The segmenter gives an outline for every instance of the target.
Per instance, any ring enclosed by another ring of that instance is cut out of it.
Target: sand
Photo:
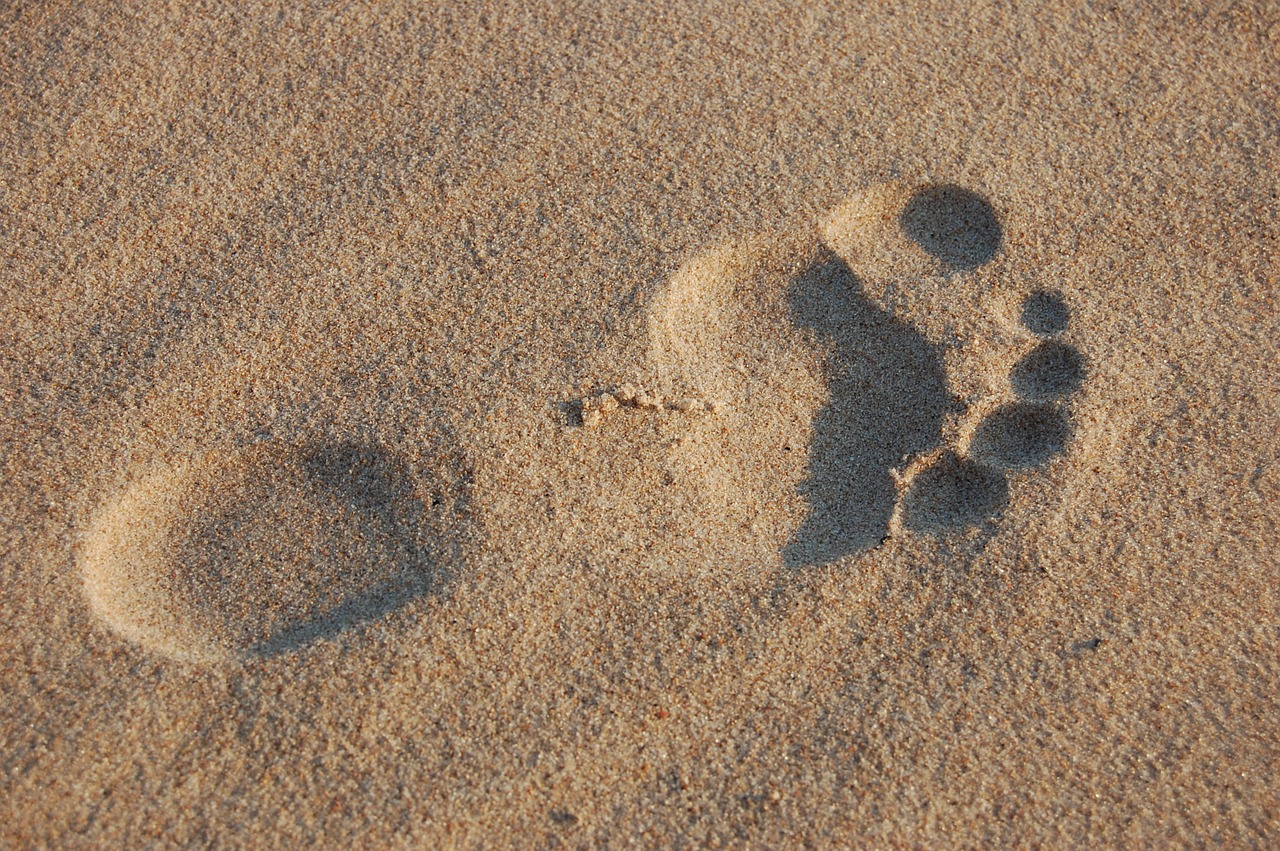
[[[0,844],[10,847],[530,847],[1273,846],[1280,841],[1280,416],[1278,224],[1280,17],[1274,4],[986,4],[941,0],[900,9],[817,4],[342,4],[19,4],[0,9],[0,588]]]

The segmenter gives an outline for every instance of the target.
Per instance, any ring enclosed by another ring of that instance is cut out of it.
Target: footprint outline
[[[875,458],[870,465],[884,467],[882,482],[893,478],[891,493],[871,493],[870,522],[821,522],[837,500],[840,471],[822,455],[836,456],[825,444],[839,444],[840,424],[824,425],[823,419],[842,419],[841,364],[859,358],[859,352],[842,352],[827,333],[824,382],[828,397],[812,411],[813,434],[809,441],[809,457],[819,456],[797,488],[808,508],[780,552],[785,565],[792,567],[826,563],[876,547],[893,535],[908,532],[946,536],[996,520],[1010,503],[1010,477],[1042,467],[1063,453],[1074,432],[1069,402],[1085,382],[1088,365],[1076,347],[1060,339],[1067,329],[1069,311],[1060,293],[1037,289],[1024,299],[1019,322],[1038,341],[1015,365],[1008,378],[1014,399],[992,408],[989,399],[981,416],[965,415],[967,439],[942,438],[938,417],[962,414],[966,406],[950,395],[947,377],[932,383],[928,372],[943,359],[937,348],[927,350],[910,371],[927,386],[924,436],[897,446],[900,456]],[[901,326],[900,343],[919,335],[908,315],[900,315],[893,305],[881,307],[874,293],[858,291],[862,282],[853,267],[873,264],[884,247],[905,275],[887,283],[883,296],[920,282],[946,281],[978,271],[1004,249],[1003,227],[989,202],[975,192],[950,184],[904,184],[897,182],[870,187],[837,206],[821,223],[817,250],[790,280],[790,290],[817,270],[844,267],[835,277],[864,305],[862,312],[881,315]],[[689,354],[700,346],[713,350],[721,340],[691,332],[686,340],[671,344],[671,326],[698,327],[689,305],[726,304],[737,295],[730,279],[752,278],[753,252],[721,247],[694,257],[675,273],[650,307],[650,353],[660,384],[696,394],[720,383],[731,362],[721,354]],[[792,292],[788,321],[823,337],[823,317],[801,305],[804,293]],[[776,238],[774,252],[803,254],[804,235],[796,239]],[[881,374],[896,367],[892,359],[879,359]],[[698,357],[713,361],[699,376]]]

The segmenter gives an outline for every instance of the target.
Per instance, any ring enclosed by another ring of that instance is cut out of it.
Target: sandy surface
[[[1280,163],[1280,16],[1274,5],[1084,3],[1021,7],[945,0],[898,11],[780,4],[342,5],[338,8],[28,2],[0,8],[0,760],[0,844],[44,846],[617,847],[1274,845],[1280,841],[1280,505],[1277,222]]]

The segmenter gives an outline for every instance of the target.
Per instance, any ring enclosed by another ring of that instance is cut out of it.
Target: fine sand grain
[[[752,4],[10,4],[0,10],[0,759],[0,845],[7,847],[531,847],[1274,846],[1280,843],[1280,267],[1280,17],[1274,5],[1065,3],[1026,7],[942,0],[905,7]]]

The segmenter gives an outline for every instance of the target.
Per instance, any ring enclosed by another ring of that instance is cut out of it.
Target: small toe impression
[[[1085,365],[1081,354],[1072,346],[1056,341],[1050,341],[1039,345],[1018,361],[1011,371],[1010,379],[1014,390],[1021,398],[1031,402],[1050,402],[1061,398],[1077,390],[1085,379]]]
[[[989,414],[978,426],[970,443],[970,455],[977,461],[998,468],[1010,470],[1034,469],[1042,466],[1064,451],[1071,434],[1071,425],[1066,412],[1057,406],[1040,404],[1014,403],[1002,407]]]
[[[908,486],[902,500],[902,520],[906,529],[936,535],[943,535],[978,525],[998,515],[1008,502],[1008,486],[1006,478],[1002,473],[958,456],[953,452],[947,452],[933,464],[918,473]]]
[[[1067,330],[1069,319],[1069,310],[1061,294],[1047,291],[1038,291],[1028,296],[1023,303],[1019,321],[1028,331],[1042,338],[1055,336]]]

